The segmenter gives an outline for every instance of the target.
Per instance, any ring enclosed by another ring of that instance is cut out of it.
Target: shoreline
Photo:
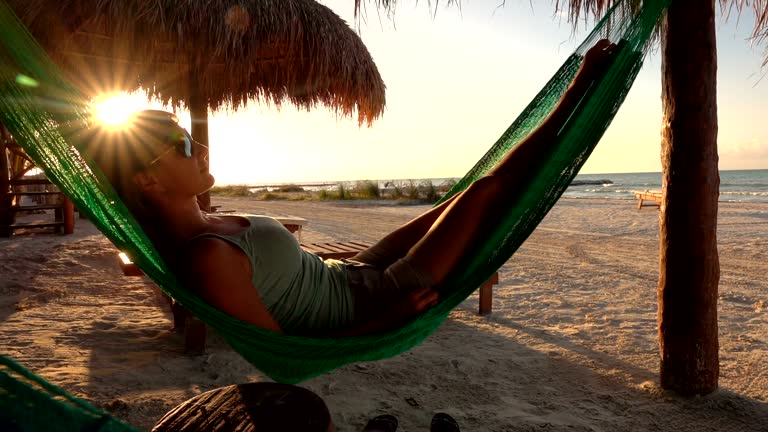
[[[403,430],[425,431],[434,412],[449,412],[466,431],[550,431],[651,430],[665,432],[765,431],[768,427],[768,297],[768,282],[763,277],[768,259],[768,207],[762,203],[722,203],[719,207],[718,244],[721,268],[718,310],[720,321],[720,390],[701,398],[682,398],[658,388],[658,340],[656,329],[658,262],[658,210],[618,199],[563,198],[500,271],[500,284],[494,288],[492,315],[478,317],[476,292],[463,302],[437,331],[417,347],[391,359],[350,365],[300,384],[323,397],[340,432],[357,432],[375,414],[396,414]],[[171,315],[148,280],[121,276],[114,248],[89,222],[77,219],[74,235],[23,234],[0,242],[0,351],[54,384],[144,431],[165,413],[186,399],[216,387],[266,379],[212,334],[204,356],[184,356],[182,336],[172,331]],[[359,201],[271,201],[213,196],[213,204],[241,212],[304,217],[303,242],[375,240],[424,211],[429,205],[397,205]]]
[[[614,198],[618,194],[623,198],[632,199],[635,191],[658,190],[662,188],[662,172],[640,172],[633,173],[578,174],[570,184],[564,196],[570,198]],[[252,190],[258,190],[265,193],[274,192],[282,187],[294,188],[303,187],[314,192],[325,190],[331,192],[340,186],[348,190],[363,184],[372,185],[379,189],[383,189],[390,185],[396,185],[402,189],[409,186],[429,183],[436,189],[441,189],[444,184],[454,184],[461,177],[446,177],[444,178],[354,180],[306,182],[276,182],[248,185],[231,185],[222,187],[239,187]],[[768,202],[768,169],[753,169],[749,170],[720,170],[720,202]]]
[[[212,193],[210,198],[214,201],[218,199],[226,200],[230,198],[269,202],[274,201],[307,201],[336,202],[358,202],[362,204],[369,202],[373,205],[382,205],[385,203],[394,203],[391,205],[429,205],[430,203],[423,199],[383,198],[368,198],[334,199],[323,199],[318,197],[319,192],[297,192],[276,193],[277,197],[265,198],[256,193],[249,195],[229,195],[225,193]],[[563,195],[558,201],[571,200],[582,200],[587,201],[591,200],[600,201],[632,201],[637,202],[637,198],[631,197],[599,197],[567,196]],[[768,205],[768,200],[764,201],[744,200],[724,200],[720,199],[717,203],[724,204]],[[654,206],[649,204],[648,207]]]

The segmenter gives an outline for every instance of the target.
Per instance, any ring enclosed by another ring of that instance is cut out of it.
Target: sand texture
[[[720,327],[721,389],[706,397],[685,399],[658,388],[658,344],[656,327],[658,263],[658,212],[654,206],[637,210],[633,201],[562,199],[509,262],[500,269],[501,284],[494,289],[493,314],[483,317],[477,315],[477,293],[468,298],[430,338],[409,352],[385,361],[352,365],[302,383],[326,400],[339,431],[359,431],[374,414],[390,413],[400,418],[400,431],[425,431],[434,412],[445,411],[457,418],[464,431],[768,431],[768,204],[721,203],[718,236],[721,273],[719,304]],[[184,356],[182,337],[173,331],[170,313],[149,280],[122,276],[114,247],[86,221],[78,218],[74,235],[24,234],[0,240],[0,351],[57,385],[141,429],[149,430],[164,413],[186,399],[216,387],[266,379],[214,335],[210,337],[205,355]],[[243,212],[302,217],[309,221],[303,231],[303,241],[375,240],[429,207],[395,205],[390,202],[255,201],[244,198],[214,198],[214,204]]]

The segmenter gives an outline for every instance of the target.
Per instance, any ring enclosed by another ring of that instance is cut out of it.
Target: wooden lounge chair
[[[662,191],[658,190],[647,190],[643,191],[634,191],[635,198],[639,200],[638,205],[638,209],[641,209],[645,202],[651,202],[651,205],[655,205],[660,207],[662,199]]]

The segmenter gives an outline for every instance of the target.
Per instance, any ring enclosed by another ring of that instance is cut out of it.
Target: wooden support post
[[[12,197],[9,195],[10,191],[10,174],[6,148],[6,131],[0,123],[0,236],[5,237],[10,237],[11,229],[6,227],[13,223],[13,215],[10,210]]]
[[[202,151],[208,154],[209,141],[208,118],[208,101],[202,94],[201,89],[199,89],[199,82],[196,77],[197,75],[194,70],[190,74],[190,93],[189,106],[191,118],[191,134],[194,139],[204,145],[205,147]],[[208,191],[198,197],[198,204],[203,211],[210,212],[210,195]]]
[[[74,215],[74,206],[72,202],[68,198],[64,197],[63,210],[64,234],[72,234],[74,231],[75,220]]]
[[[717,307],[719,275],[719,262],[716,239],[719,184],[717,145],[718,122],[716,97],[717,93],[716,8],[714,0],[673,1],[668,11],[662,34],[662,101],[663,105],[662,138],[663,196],[660,219],[660,271],[658,289],[658,329],[660,341],[660,386],[685,395],[707,394],[717,389],[719,373]]]
[[[171,311],[173,318],[174,326],[174,330],[182,334],[185,330],[186,324],[186,318],[189,314],[187,310],[174,300],[172,298],[168,297],[170,304]]]
[[[207,332],[205,324],[197,318],[193,316],[190,312],[173,299],[169,298],[174,324],[174,330],[178,333],[182,334],[184,338],[184,352],[187,354],[199,355],[204,353],[206,344]]]
[[[199,355],[205,353],[206,337],[206,327],[204,323],[189,313],[186,318],[184,333],[184,351],[186,354]]]
[[[495,272],[479,289],[479,315],[489,315],[492,311],[493,295],[492,290],[494,285],[498,284],[499,280],[498,272]]]

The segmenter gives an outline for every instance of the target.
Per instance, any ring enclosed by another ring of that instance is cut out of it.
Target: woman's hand
[[[409,292],[404,297],[392,305],[392,311],[394,320],[404,324],[437,304],[439,299],[439,293],[433,288],[425,288]]]

